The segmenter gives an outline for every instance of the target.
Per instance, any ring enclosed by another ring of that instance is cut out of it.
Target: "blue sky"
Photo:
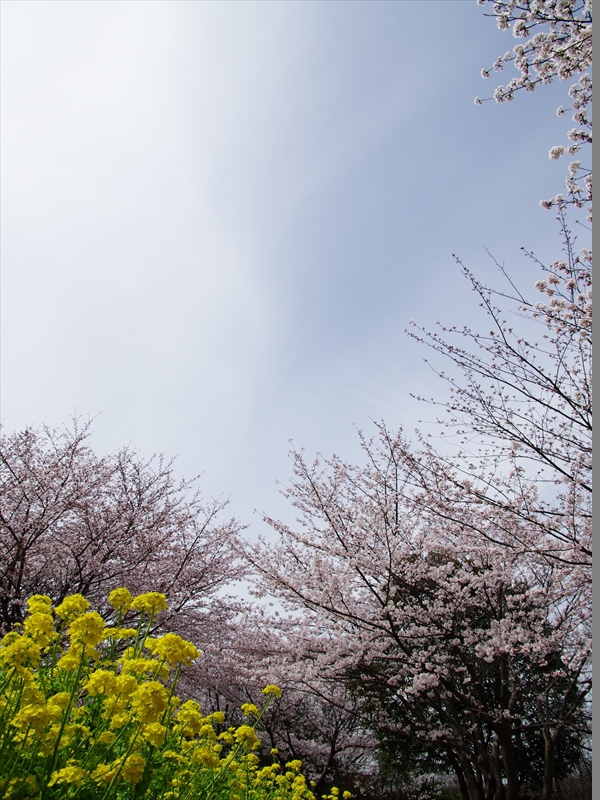
[[[503,105],[474,106],[474,96],[488,97],[504,75],[483,82],[479,72],[514,44],[472,0],[370,0],[82,2],[2,1],[2,416],[6,432],[31,424],[63,425],[72,413],[94,417],[94,446],[103,451],[129,442],[147,456],[159,451],[178,458],[178,469],[187,476],[200,473],[205,494],[231,496],[233,511],[259,529],[253,508],[285,514],[274,480],[289,477],[288,439],[308,450],[357,457],[355,426],[368,429],[370,418],[412,429],[427,410],[417,406],[409,392],[444,394],[422,359],[427,354],[403,333],[411,318],[426,325],[477,320],[474,298],[449,257],[454,251],[483,278],[493,274],[485,246],[528,286],[535,278],[518,249],[523,244],[554,260],[558,244],[553,218],[537,202],[562,190],[565,165],[547,160],[549,147],[564,142],[567,125],[554,114],[569,87],[559,84]]]

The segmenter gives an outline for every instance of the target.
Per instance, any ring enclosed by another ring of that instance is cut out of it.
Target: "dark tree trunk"
[[[468,788],[464,773],[455,755],[449,747],[447,750],[448,759],[456,775],[463,800],[470,800]]]
[[[491,749],[490,760],[490,773],[486,790],[486,797],[490,800],[506,800],[505,790],[502,778],[502,772],[500,760],[500,746],[497,738]]]
[[[504,728],[500,741],[501,745],[503,763],[507,784],[505,794],[507,800],[518,800],[520,791],[520,781],[517,767],[512,738],[512,731],[508,723]]]
[[[482,782],[477,780],[469,759],[464,753],[459,751],[459,756],[460,766],[466,783],[469,800],[486,800],[484,794]]]

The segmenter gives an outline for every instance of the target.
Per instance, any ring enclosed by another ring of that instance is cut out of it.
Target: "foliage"
[[[35,595],[28,599],[29,611],[21,630],[9,631],[0,644],[0,679],[3,697],[0,718],[0,793],[6,798],[96,798],[104,800],[117,797],[196,798],[315,800],[296,760],[281,767],[274,752],[265,764],[261,764],[256,727],[273,697],[280,697],[280,688],[270,684],[262,690],[266,701],[261,711],[254,705],[242,706],[245,722],[237,727],[226,727],[224,713],[203,714],[195,700],[180,701],[175,692],[181,666],[188,665],[201,654],[194,645],[171,632],[155,638],[149,635],[157,614],[167,608],[164,594],[152,592],[133,598],[127,589],[116,589],[109,598],[118,615],[115,626],[109,627],[82,595],[70,595],[53,609],[49,596]]]

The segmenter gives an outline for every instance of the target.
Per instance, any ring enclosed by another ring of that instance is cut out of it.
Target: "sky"
[[[555,222],[538,201],[563,189],[565,164],[548,160],[549,148],[564,141],[568,125],[554,114],[569,88],[562,83],[504,104],[473,105],[474,96],[489,97],[504,74],[483,81],[480,72],[514,44],[511,34],[500,32],[474,0],[85,0],[2,0],[1,417],[6,434],[30,425],[64,426],[73,414],[93,419],[93,445],[102,453],[130,443],[144,458],[159,452],[175,457],[179,475],[200,475],[204,494],[231,498],[230,510],[257,532],[263,524],[254,509],[284,518],[290,514],[275,482],[289,479],[289,445],[360,460],[356,429],[372,430],[372,419],[411,430],[430,413],[410,393],[443,396],[446,391],[423,360],[429,354],[405,333],[411,319],[421,324],[478,322],[478,307],[450,257],[454,252],[483,279],[496,280],[486,248],[529,288],[536,278],[519,249],[521,244],[554,261],[558,244]]]

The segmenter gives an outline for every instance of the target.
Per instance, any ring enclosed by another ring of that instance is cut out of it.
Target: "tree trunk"
[[[520,781],[517,769],[512,737],[512,732],[509,722],[503,726],[502,734],[500,740],[504,770],[507,783],[505,794],[507,800],[518,800],[520,791]]]
[[[553,783],[554,751],[554,747],[555,743],[549,731],[544,730],[544,776],[542,796],[542,800],[551,800],[552,795]]]
[[[506,800],[505,791],[503,781],[500,754],[500,746],[497,736],[490,752],[490,773],[488,785],[486,788],[486,796],[493,800]]]
[[[476,780],[469,758],[463,752],[459,751],[458,755],[462,772],[466,783],[469,800],[485,800],[482,782]]]
[[[471,800],[464,772],[461,767],[455,755],[451,749],[447,747],[447,753],[448,759],[456,775],[463,800]]]

